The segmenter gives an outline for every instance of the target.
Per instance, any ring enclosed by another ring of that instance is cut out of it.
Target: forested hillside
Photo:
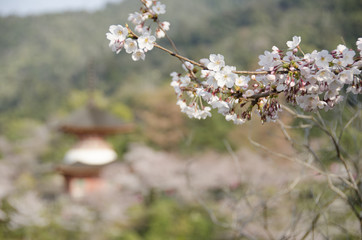
[[[121,52],[118,56],[110,51],[105,35],[110,24],[124,24],[129,13],[138,9],[139,3],[134,0],[127,0],[119,4],[110,4],[104,10],[93,13],[77,12],[25,17],[8,16],[0,18],[0,128],[4,129],[9,120],[24,118],[43,121],[61,111],[66,112],[70,110],[69,104],[74,94],[87,89],[87,80],[90,66],[92,62],[98,79],[96,86],[109,102],[125,102],[132,108],[141,106],[144,91],[150,90],[157,95],[158,88],[169,81],[169,73],[180,68],[179,63],[176,59],[165,59],[165,53],[154,51],[146,56],[146,61],[134,63],[129,56]],[[196,1],[190,0],[179,1],[163,0],[167,7],[167,14],[162,18],[171,22],[170,34],[183,54],[196,60],[207,56],[211,53],[222,53],[230,65],[234,65],[241,69],[252,69],[257,67],[258,56],[274,45],[284,48],[285,42],[295,35],[302,36],[302,45],[305,50],[318,49],[331,49],[343,41],[353,49],[356,39],[362,35],[362,2],[358,0],[291,0],[200,0]]]

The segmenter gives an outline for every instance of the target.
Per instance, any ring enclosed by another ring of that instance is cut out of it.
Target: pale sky
[[[16,15],[23,16],[32,15],[36,15],[44,13],[53,13],[65,11],[72,11],[81,10],[94,11],[100,9],[110,2],[120,2],[123,0],[0,0],[0,16]]]

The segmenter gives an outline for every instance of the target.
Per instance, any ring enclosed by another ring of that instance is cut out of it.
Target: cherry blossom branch
[[[344,126],[339,135],[338,139],[338,143],[339,143],[341,139],[343,134],[345,131],[355,119],[361,115],[361,109],[358,109],[356,113],[354,115]]]
[[[362,200],[361,194],[350,169],[347,163],[347,162],[341,154],[340,146],[338,142],[331,132],[326,128],[325,124],[322,124],[318,121],[312,116],[308,115],[298,114],[285,105],[281,107],[290,113],[297,118],[308,119],[314,122],[318,127],[320,129],[327,134],[327,135],[331,140],[333,144],[336,151],[337,156],[344,166],[348,175],[351,185],[352,183],[352,188],[357,192],[361,200]]]
[[[338,176],[339,179],[348,186],[347,191],[350,190],[356,194],[357,199],[358,203],[357,203],[352,202],[351,198],[346,195],[346,193],[334,185],[331,178],[333,177],[332,174],[326,174],[328,184],[330,189],[335,192],[338,196],[346,202],[351,209],[355,216],[359,219],[361,227],[361,237],[362,235],[362,217],[359,211],[356,207],[359,203],[362,203],[361,192],[356,181],[352,174],[352,172],[346,159],[342,156],[340,148],[339,141],[331,131],[327,128],[326,124],[321,116],[319,114],[318,116],[321,122],[317,121],[313,116],[308,116],[301,114],[296,113],[292,110],[285,106],[282,107],[296,117],[310,120],[314,122],[316,126],[328,136],[331,140],[334,146],[336,152],[337,158],[341,161],[344,168],[347,174],[348,179],[342,176]],[[358,115],[355,114],[347,123],[342,129],[341,134],[344,131]],[[312,151],[313,155],[317,158],[316,154]],[[306,148],[311,150],[309,146]],[[286,137],[290,140],[290,137]],[[283,133],[287,134],[286,131]]]
[[[166,48],[156,43],[154,43],[154,46],[159,49],[168,53],[172,56],[182,60],[190,63],[203,69],[208,69],[205,66],[195,61],[181,55]],[[270,71],[232,71],[237,74],[250,75],[264,75],[269,74],[272,72]],[[285,71],[282,72],[285,73]]]
[[[124,48],[128,54],[132,54],[133,61],[144,60],[146,53],[156,47],[179,59],[187,74],[172,73],[172,84],[176,93],[181,111],[186,113],[191,118],[203,119],[211,116],[210,109],[215,107],[220,114],[224,115],[227,121],[232,121],[236,124],[241,124],[251,119],[254,107],[260,116],[262,122],[275,121],[278,117],[278,113],[281,109],[277,97],[280,93],[284,93],[288,102],[298,105],[306,111],[316,111],[320,109],[329,110],[341,101],[340,91],[344,85],[348,86],[347,91],[356,94],[362,93],[362,81],[360,73],[360,57],[355,57],[356,53],[343,45],[339,45],[336,49],[330,52],[323,50],[319,52],[305,53],[300,48],[301,37],[294,36],[292,41],[287,42],[288,49],[285,53],[274,46],[272,52],[266,51],[258,57],[261,68],[254,71],[239,71],[233,66],[226,65],[223,56],[219,54],[212,54],[207,58],[196,61],[180,55],[174,43],[167,33],[170,24],[166,22],[161,22],[159,16],[166,12],[166,6],[159,1],[141,0],[142,4],[140,11],[129,15],[128,20],[136,25],[135,31],[140,32],[140,37],[126,24],[125,28],[121,25],[110,25],[110,32],[106,34],[112,50],[118,53]],[[166,37],[174,50],[170,50],[156,43],[156,38]],[[361,55],[362,51],[362,37],[356,43]],[[154,36],[152,34],[152,22],[157,24]],[[146,21],[151,21],[151,25],[146,25]],[[302,57],[298,56],[297,52],[302,53]],[[195,90],[184,91],[188,88]]]
[[[256,142],[250,138],[249,137],[249,142],[253,144],[255,146],[262,149],[267,152],[279,157],[290,161],[295,162],[312,170],[318,173],[319,174],[327,177],[327,176],[335,178],[340,178],[340,176],[333,174],[325,172],[311,164],[303,161],[294,157],[288,156],[284,154],[277,152],[274,151],[266,147],[261,144]]]
[[[334,203],[337,198],[338,197],[336,197],[332,199],[319,208],[319,210],[316,214],[311,223],[311,225],[310,227],[300,239],[302,240],[307,239],[307,238],[311,232],[313,232],[318,221],[323,213],[330,205]]]
[[[325,176],[329,175],[331,177],[337,178],[344,182],[347,185],[353,189],[355,189],[355,186],[349,181],[343,177],[338,175],[330,174],[332,173],[327,173],[327,171],[324,165],[322,165],[322,163],[318,156],[317,155],[311,148],[309,145],[310,144],[302,144],[303,147],[307,149],[307,151],[311,153],[313,157],[317,162],[321,164],[322,167],[324,172],[325,172]],[[281,121],[279,120],[277,121],[281,129],[283,134],[287,140],[291,143],[294,148],[296,144],[296,143],[289,134],[286,130],[284,123]]]
[[[188,62],[203,69],[208,69],[204,65],[181,55],[179,54],[177,49],[174,43],[167,33],[165,35],[168,40],[174,49],[176,51],[172,51],[156,43],[153,43],[155,47],[163,51],[164,51],[172,56],[177,58],[183,61]],[[232,71],[237,74],[252,75],[264,75],[269,74],[272,72],[270,71]],[[140,37],[132,31],[127,24],[126,26],[132,38],[137,39]],[[285,72],[286,71],[282,72],[285,73]]]
[[[352,203],[349,197],[342,191],[334,185],[331,178],[335,177],[339,178],[340,177],[333,174],[332,174],[324,172],[323,171],[308,163],[299,160],[271,150],[249,138],[249,141],[254,145],[266,151],[267,152],[282,158],[296,162],[313,170],[325,176],[327,179],[328,184],[330,189],[334,192],[342,199],[346,202],[347,202],[349,206],[355,215],[359,220],[361,224],[361,237],[362,235],[362,218],[359,214],[359,212],[356,208],[354,203]]]
[[[183,56],[179,55],[179,54],[168,49],[156,43],[154,43],[154,46],[159,49],[168,53],[172,56],[173,56],[181,60],[188,62],[201,68],[203,68],[205,67],[201,64],[197,62]]]

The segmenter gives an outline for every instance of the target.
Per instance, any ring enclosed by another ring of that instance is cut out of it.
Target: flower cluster
[[[166,13],[166,9],[165,5],[158,1],[142,0],[143,6],[141,7],[139,12],[129,14],[128,20],[132,22],[135,26],[134,31],[140,34],[138,37],[126,24],[126,27],[119,25],[112,25],[109,27],[109,31],[106,35],[107,39],[110,40],[109,46],[112,50],[114,52],[118,53],[124,48],[127,53],[132,54],[132,58],[134,61],[143,60],[145,59],[145,53],[153,49],[156,38],[161,38],[165,37],[166,33],[165,32],[169,30],[170,23],[166,21],[162,22],[158,21],[158,15]],[[157,27],[153,34],[152,31],[151,25],[147,25],[147,20],[151,20],[157,23]]]
[[[257,112],[261,118],[262,122],[272,121],[276,120],[281,109],[278,99],[280,94],[284,93],[287,101],[297,105],[306,111],[315,111],[319,109],[329,110],[342,101],[343,97],[340,92],[346,85],[346,91],[356,94],[362,94],[361,66],[362,46],[362,37],[356,43],[359,53],[359,57],[356,56],[356,52],[343,45],[338,45],[336,49],[330,52],[325,50],[304,54],[300,47],[301,37],[295,35],[292,40],[287,42],[288,51],[283,51],[274,46],[271,51],[265,51],[263,55],[258,56],[260,68],[254,72],[242,71],[237,71],[235,66],[226,65],[223,55],[214,54],[197,62],[190,60],[164,48],[159,47],[155,42],[157,36],[162,38],[169,27],[169,22],[160,23],[157,15],[165,12],[165,6],[156,1],[141,0],[145,6],[141,8],[141,13],[130,14],[129,20],[136,24],[136,30],[142,34],[139,38],[132,33],[123,34],[127,29],[120,26],[111,26],[107,37],[111,41],[110,45],[113,51],[119,52],[123,46],[127,53],[132,53],[133,60],[144,59],[144,53],[156,46],[181,60],[185,73],[171,73],[172,80],[171,85],[175,90],[178,99],[177,104],[190,118],[203,119],[212,115],[210,109],[216,109],[220,114],[224,115],[226,120],[241,124],[250,119],[253,112]],[[145,27],[145,20],[150,18],[159,23],[156,31],[156,36],[151,35],[150,27]]]
[[[172,84],[179,99],[178,104],[183,112],[186,112],[189,117],[200,118],[211,115],[208,110],[212,108],[217,109],[219,113],[223,114],[228,121],[232,121],[236,124],[240,124],[251,118],[252,111],[255,107],[263,122],[276,120],[281,109],[278,99],[281,92],[285,94],[287,101],[297,105],[306,111],[314,111],[318,109],[330,110],[344,98],[340,94],[342,87],[347,86],[347,91],[358,95],[362,90],[362,83],[359,69],[361,62],[354,60],[356,53],[345,46],[341,45],[331,52],[324,50],[319,52],[315,51],[309,54],[303,54],[299,46],[302,38],[295,36],[292,41],[287,41],[288,51],[284,52],[274,46],[271,52],[265,51],[263,55],[258,56],[260,68],[252,76],[239,74],[235,67],[226,65],[223,56],[219,54],[210,54],[209,59],[200,59],[201,68],[199,69],[189,63],[187,69],[186,75],[172,73]],[[357,48],[362,54],[362,37],[357,42]],[[207,109],[208,114],[199,115]],[[191,81],[192,77],[196,78],[200,81]],[[211,107],[204,107],[205,103]],[[198,76],[194,74],[200,72]]]
[[[341,89],[346,85],[347,87],[347,92],[352,92],[358,95],[362,90],[360,72],[360,61],[355,60],[356,52],[343,45],[338,45],[336,49],[330,52],[323,50],[319,52],[315,50],[312,53],[304,54],[301,50],[299,46],[301,39],[300,37],[294,37],[292,41],[287,42],[290,51],[284,52],[280,51],[277,47],[274,47],[272,52],[265,51],[264,55],[259,56],[259,64],[262,68],[270,73],[264,76],[260,76],[258,80],[278,92],[283,92],[287,97],[288,101],[296,104],[306,111],[313,111],[319,109],[323,109],[328,110],[332,108],[344,98],[340,94]],[[357,47],[361,54],[362,51],[361,44],[362,37],[357,42]],[[301,51],[302,55],[298,55]]]

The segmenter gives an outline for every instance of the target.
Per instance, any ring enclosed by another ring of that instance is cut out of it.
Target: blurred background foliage
[[[138,206],[130,210],[131,219],[128,224],[135,226],[133,228],[123,233],[121,237],[113,238],[119,240],[139,240],[143,239],[147,240],[168,239],[194,239],[207,240],[218,239],[216,234],[218,227],[213,224],[205,212],[198,207],[190,205],[181,205],[174,201],[165,197],[161,197],[161,198],[146,205]]]
[[[205,212],[199,207],[191,205],[186,205],[178,203],[170,198],[161,196],[155,201],[151,202],[146,205],[140,204],[129,209],[129,219],[127,225],[111,229],[104,235],[100,235],[94,239],[125,240],[147,240],[170,239],[190,239],[207,240],[220,239],[216,231],[221,232],[219,228],[213,224]],[[7,222],[0,222],[0,239],[28,239],[47,240],[52,239],[57,240],[80,239],[88,239],[87,234],[75,228],[67,230],[63,228],[55,221],[46,227],[26,227],[15,231],[9,230],[6,226]]]
[[[226,152],[224,140],[228,141],[234,149],[249,145],[248,136],[257,141],[266,143],[273,148],[287,150],[285,143],[272,140],[282,134],[271,125],[261,126],[257,119],[242,126],[234,126],[215,113],[213,118],[201,121],[189,119],[179,111],[173,91],[169,86],[170,80],[169,74],[173,71],[181,71],[180,62],[157,50],[148,53],[144,62],[134,62],[123,51],[117,55],[111,52],[105,34],[111,24],[124,24],[130,12],[138,10],[140,4],[134,0],[125,0],[118,4],[109,4],[105,9],[93,13],[81,12],[72,12],[23,17],[11,16],[0,18],[0,133],[14,144],[31,135],[34,128],[43,125],[49,126],[53,131],[51,145],[42,152],[40,161],[53,164],[61,162],[65,151],[75,142],[73,138],[57,133],[57,124],[65,117],[88,101],[89,68],[93,68],[96,78],[94,100],[98,105],[129,122],[135,122],[138,128],[131,134],[124,136],[114,136],[109,138],[120,156],[127,151],[127,142],[142,141],[155,148],[187,154],[209,149]],[[187,0],[181,1],[163,0],[167,7],[167,12],[163,19],[171,23],[170,35],[183,55],[196,60],[207,57],[212,53],[224,54],[228,65],[234,65],[240,70],[252,70],[257,68],[258,56],[275,45],[282,49],[286,49],[285,42],[295,35],[302,36],[302,49],[306,52],[315,49],[333,49],[341,42],[354,49],[355,43],[362,32],[362,1],[358,0],[222,0]],[[225,239],[216,234],[217,228],[199,207],[185,206],[176,201],[161,197],[147,205],[140,205],[130,210],[131,219],[122,232],[108,238],[113,240],[166,239]],[[37,229],[25,229],[15,232],[8,231],[4,222],[0,222],[0,236],[4,239],[19,239],[30,236],[36,239],[84,239],[80,232],[64,231],[55,225],[50,232]],[[343,135],[342,142],[353,152],[362,139],[352,128]],[[324,148],[325,162],[335,158],[329,148]],[[353,108],[345,108],[347,118],[353,115]],[[311,130],[311,136],[319,136],[318,132]],[[333,117],[333,113],[325,113],[326,118]],[[169,46],[166,41],[160,43]]]

